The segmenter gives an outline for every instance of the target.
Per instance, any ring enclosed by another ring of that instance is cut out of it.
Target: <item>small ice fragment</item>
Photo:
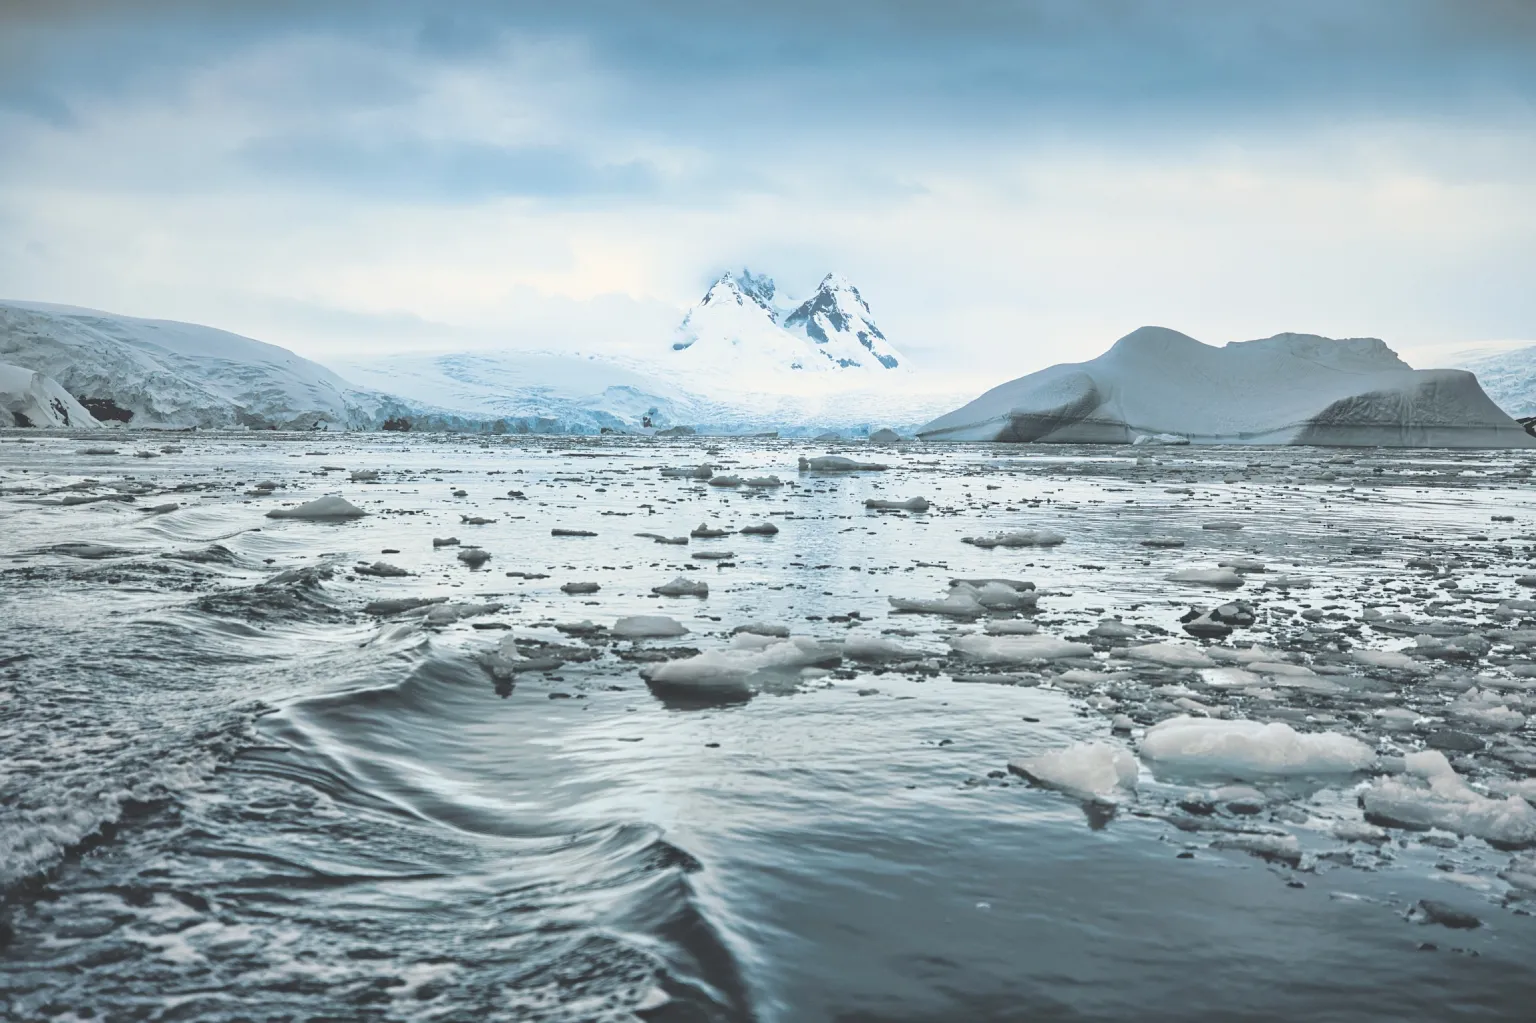
[[[1244,585],[1243,576],[1228,568],[1200,569],[1191,568],[1174,572],[1165,577],[1168,581],[1226,589],[1238,588]]]
[[[404,569],[379,560],[371,565],[359,564],[354,568],[355,574],[378,577],[398,577],[409,576],[411,573]]]
[[[765,522],[750,524],[742,528],[740,532],[744,534],[757,535],[776,535],[779,531],[778,527],[771,522]]]
[[[663,596],[687,596],[708,597],[708,584],[702,581],[693,581],[679,575],[671,581],[651,589],[651,593]]]
[[[281,508],[273,509],[266,513],[266,517],[278,519],[335,520],[363,517],[366,513],[342,497],[333,495],[319,498],[292,508]]]
[[[873,499],[868,499],[864,502],[866,509],[879,510],[903,510],[915,512],[925,512],[929,510],[931,504],[924,498],[920,496],[901,501]]]
[[[611,632],[614,637],[624,639],[657,638],[670,638],[684,635],[689,632],[688,628],[669,616],[661,615],[637,615],[620,618],[614,625]]]
[[[376,481],[379,477],[378,470],[364,469],[352,470],[350,474],[350,482]]]
[[[831,472],[882,471],[888,469],[887,465],[875,463],[861,463],[843,456],[830,455],[814,457],[800,457],[798,463],[800,471]]]
[[[1369,768],[1376,758],[1372,749],[1356,739],[1335,733],[1299,733],[1284,723],[1176,717],[1150,727],[1141,743],[1142,756],[1158,765],[1178,770],[1236,778],[1352,772]]]
[[[433,547],[436,548],[454,546],[458,546],[460,541],[455,537],[450,537],[446,538],[433,538]]]
[[[1114,804],[1121,802],[1133,793],[1137,784],[1138,768],[1135,757],[1128,750],[1106,743],[1079,743],[1067,748],[1008,762],[1009,770],[1040,786],[1060,791],[1074,798],[1088,802]]]
[[[985,549],[991,549],[996,547],[1015,548],[1041,546],[1054,546],[1062,544],[1065,538],[1059,533],[1045,529],[1006,532],[987,537],[963,537],[962,542]]]
[[[594,537],[598,535],[596,532],[586,530],[563,528],[556,527],[551,530],[551,536],[556,537],[566,537],[577,538]]]
[[[1126,648],[1122,654],[1129,659],[1171,667],[1207,668],[1214,666],[1214,662],[1202,651],[1194,647],[1170,643],[1155,643]]]
[[[561,591],[569,595],[583,595],[599,592],[600,586],[598,583],[589,581],[582,581],[578,582],[571,582],[561,585]]]
[[[974,635],[959,637],[950,641],[953,649],[965,657],[985,663],[1015,663],[1092,656],[1092,647],[1087,644],[1075,642],[1052,636],[1035,634],[1003,636]]]
[[[492,558],[489,553],[479,548],[472,547],[462,549],[457,556],[459,561],[473,568],[477,568]]]

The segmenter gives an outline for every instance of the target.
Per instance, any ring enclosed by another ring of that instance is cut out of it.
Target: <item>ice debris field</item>
[[[1132,449],[895,445],[878,450],[769,441],[505,438],[138,435],[109,445],[43,432],[0,439],[0,553],[10,628],[0,658],[5,706],[0,877],[8,886],[52,871],[133,803],[207,786],[241,742],[190,740],[146,708],[178,701],[214,708],[219,700],[183,682],[126,712],[109,698],[53,693],[79,702],[76,740],[54,744],[56,704],[39,698],[38,665],[118,642],[131,622],[204,616],[242,643],[287,642],[249,679],[218,682],[228,701],[281,710],[261,744],[290,743],[306,726],[294,703],[363,683],[346,658],[435,655],[466,665],[489,703],[476,711],[608,780],[566,815],[648,819],[731,862],[711,824],[857,813],[867,784],[892,818],[920,830],[940,792],[964,793],[984,832],[1012,820],[1072,829],[1084,844],[1115,834],[1158,857],[1256,869],[1266,885],[1323,890],[1427,946],[1528,956],[1536,935],[1523,921],[1536,896],[1536,520],[1531,453],[1290,449]],[[8,924],[39,970],[55,956],[59,910],[20,901]],[[705,799],[708,819],[660,806]],[[147,713],[141,732],[125,734],[123,714]],[[241,672],[200,667],[206,683]],[[95,898],[65,885],[64,905]],[[100,932],[63,943],[111,941],[107,924]]]

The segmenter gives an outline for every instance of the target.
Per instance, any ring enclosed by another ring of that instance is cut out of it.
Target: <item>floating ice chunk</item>
[[[379,473],[377,470],[365,469],[351,471],[350,476],[350,481],[355,482],[374,481],[379,478]]]
[[[1245,558],[1231,558],[1217,562],[1219,567],[1228,568],[1240,573],[1262,573],[1266,571],[1266,564],[1255,559]]]
[[[1171,667],[1205,668],[1214,667],[1214,662],[1207,655],[1197,648],[1173,643],[1155,643],[1126,648],[1121,654],[1131,660]]]
[[[493,613],[502,609],[503,605],[499,603],[444,603],[431,606],[424,618],[426,624],[434,626],[446,625],[464,619]]]
[[[586,538],[595,537],[599,534],[593,531],[557,527],[551,529],[551,536],[555,537],[578,538]]]
[[[614,637],[624,639],[659,638],[670,638],[684,635],[689,632],[688,628],[669,616],[659,615],[638,615],[619,618],[610,632]]]
[[[1357,663],[1370,667],[1386,669],[1414,674],[1427,674],[1430,669],[1402,652],[1361,649],[1357,648],[1351,651],[1352,659]]]
[[[477,568],[492,558],[489,553],[480,548],[474,547],[461,549],[456,559],[472,568]]]
[[[669,582],[652,588],[651,593],[663,596],[688,596],[707,597],[709,592],[707,582],[690,580],[682,576],[678,576]]]
[[[1244,529],[1244,524],[1234,520],[1217,520],[1202,524],[1202,529],[1214,531],[1238,531]]]
[[[1151,726],[1141,742],[1142,756],[1160,766],[1190,772],[1237,778],[1353,772],[1368,768],[1376,760],[1373,750],[1358,740],[1334,733],[1300,733],[1283,723],[1184,717],[1176,717]]]
[[[761,489],[779,487],[783,485],[782,481],[775,475],[763,477],[753,477],[742,480],[744,486]]]
[[[713,466],[706,464],[696,466],[674,467],[663,467],[660,471],[662,476],[666,478],[683,478],[703,480],[709,480],[713,475]]]
[[[446,538],[433,538],[433,548],[452,546],[458,546],[460,542],[458,538],[454,537]]]
[[[992,635],[1032,635],[1039,632],[1038,626],[1030,622],[1016,619],[996,620],[988,621],[983,628],[985,632]]]
[[[1131,443],[1136,446],[1184,446],[1190,444],[1190,439],[1186,436],[1174,433],[1154,433],[1150,434],[1136,434]]]
[[[1087,644],[1075,642],[1048,635],[1035,634],[1004,636],[970,635],[951,640],[951,646],[958,653],[970,659],[988,663],[1020,663],[1092,656],[1092,647]]]
[[[266,517],[278,519],[337,520],[364,517],[367,513],[340,496],[333,495],[319,498],[292,508],[276,508],[267,512]]]
[[[951,583],[950,595],[968,595],[984,607],[990,609],[1018,609],[1036,607],[1039,595],[1031,583],[1022,588],[1013,586],[1009,582],[1000,580],[982,580],[979,585],[958,580]]]
[[[882,428],[871,433],[868,438],[868,443],[879,446],[889,446],[900,442],[902,438],[897,432],[888,428]]]
[[[778,527],[771,522],[765,522],[750,524],[744,527],[739,531],[743,534],[756,535],[776,535],[779,531]]]
[[[904,645],[884,637],[873,637],[852,636],[843,643],[843,654],[847,659],[863,662],[872,662],[919,659],[928,656],[927,652],[917,648]]]
[[[447,597],[423,598],[413,598],[397,598],[374,601],[367,604],[364,609],[366,613],[382,617],[395,615],[414,610],[434,604],[440,604],[446,601]]]
[[[1065,538],[1060,533],[1045,529],[1006,532],[987,537],[963,537],[962,542],[985,549],[990,549],[998,547],[1013,548],[1044,546],[1055,546],[1064,543]]]
[[[1508,705],[1508,699],[1490,690],[1473,687],[1460,695],[1452,702],[1448,710],[1451,715],[1464,721],[1468,721],[1494,731],[1513,731],[1523,728],[1526,722],[1526,716]]]
[[[1441,752],[1427,751],[1406,756],[1406,776],[1379,778],[1360,798],[1368,820],[1378,824],[1415,829],[1442,828],[1459,834],[1480,838],[1499,847],[1518,848],[1536,845],[1536,809],[1515,794],[1501,799],[1486,797],[1464,784]]]
[[[1067,748],[1008,762],[1009,770],[1040,786],[1056,790],[1077,799],[1089,802],[1116,804],[1131,796],[1137,786],[1138,768],[1135,756],[1127,750],[1107,743],[1079,743]]]
[[[1282,590],[1309,588],[1313,586],[1313,580],[1307,577],[1286,575],[1279,575],[1265,581],[1264,588]]]
[[[733,475],[713,476],[708,482],[711,487],[732,488],[740,487],[743,482],[740,477]]]
[[[1089,630],[1088,635],[1101,640],[1127,639],[1136,638],[1140,634],[1136,628],[1117,619],[1103,619],[1093,628]]]
[[[788,627],[781,625],[757,622],[752,622],[736,626],[732,631],[732,635],[747,634],[780,638],[787,638],[790,634]]]
[[[689,545],[689,538],[685,536],[681,537],[668,537],[664,535],[650,532],[642,532],[635,534],[638,537],[651,539],[657,543],[671,545]]]
[[[931,504],[924,498],[920,496],[901,501],[873,499],[867,499],[864,503],[866,509],[879,510],[903,510],[915,512],[925,512],[929,510]]]
[[[1234,589],[1243,586],[1245,581],[1242,575],[1230,569],[1223,568],[1203,569],[1190,568],[1174,572],[1165,577],[1167,581],[1226,589]]]
[[[409,576],[411,573],[404,569],[379,560],[371,565],[359,564],[354,567],[354,572],[359,575],[379,577],[400,577]]]
[[[959,618],[974,618],[986,615],[988,610],[981,605],[970,592],[955,592],[941,600],[933,600],[914,598],[888,597],[888,602],[893,609],[899,612],[929,614],[934,614]]]
[[[732,648],[706,651],[695,656],[661,663],[642,669],[642,676],[657,695],[683,697],[694,700],[733,702],[750,698],[753,693],[752,680],[757,677],[783,676],[812,666],[834,666],[842,661],[841,649],[835,644],[826,644],[802,637],[786,639],[744,633],[734,638]]]
[[[690,535],[695,538],[717,538],[729,535],[730,530],[711,527],[706,523],[702,523],[691,531]]]
[[[1181,548],[1185,546],[1185,540],[1175,537],[1150,537],[1140,541],[1140,545],[1153,548],[1168,549]]]
[[[1241,833],[1219,837],[1210,844],[1212,848],[1220,850],[1236,850],[1271,861],[1283,863],[1294,867],[1300,864],[1302,852],[1298,839],[1291,835],[1255,834]]]
[[[598,583],[589,581],[580,581],[563,584],[560,589],[568,595],[583,595],[599,592],[600,586]]]
[[[807,458],[803,456],[799,458],[798,465],[800,471],[831,472],[881,471],[888,469],[887,465],[876,463],[861,463],[843,456],[831,455]]]
[[[716,550],[714,551],[700,551],[692,553],[692,558],[702,560],[724,561],[736,557],[733,551],[722,551]]]
[[[498,520],[480,516],[473,516],[461,515],[461,524],[475,525],[476,526],[480,525],[491,524]]]

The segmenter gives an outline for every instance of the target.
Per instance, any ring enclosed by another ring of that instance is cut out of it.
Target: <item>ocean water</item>
[[[1525,1020],[1536,1000],[1530,853],[1452,830],[1391,827],[1368,841],[1339,838],[1380,769],[1346,776],[1183,778],[1143,761],[1136,793],[1088,803],[1010,773],[1008,762],[1090,740],[1136,751],[1146,724],[1197,709],[1355,736],[1387,759],[1440,743],[1479,792],[1516,791],[1536,770],[1532,745],[1526,576],[1536,549],[1529,453],[1290,449],[913,447],[843,452],[890,468],[856,473],[801,472],[796,458],[825,451],[779,441],[123,434],[117,441],[13,431],[0,437],[0,1013],[15,1020],[465,1020],[550,1021]],[[880,635],[915,651],[887,663],[844,660],[751,675],[735,700],[646,685],[656,665],[731,647],[734,628],[755,621],[827,642]],[[1091,642],[1093,655],[1002,666],[967,662],[949,643],[1000,619],[893,613],[888,597],[940,598],[956,577],[1033,581],[1040,633]],[[1125,662],[1124,645],[1088,635],[1106,617],[1135,627],[1137,642],[1209,643],[1183,635],[1180,616],[1238,599],[1256,615],[1219,646],[1263,645],[1327,682],[1298,687],[1277,675],[1230,686],[1216,673]],[[1167,576],[1238,556],[1264,562],[1235,590],[1180,584]],[[351,521],[274,520],[265,513],[333,493],[368,513]],[[670,615],[688,634],[629,642],[592,629],[638,613]],[[744,478],[777,474],[783,486],[733,488],[662,476],[659,468],[707,463]],[[1367,669],[1350,658],[1358,648],[1417,650],[1415,672]],[[1014,530],[1055,530],[1056,546],[988,548],[963,541]],[[1263,808],[1236,811],[1197,797],[1231,781],[1258,788]],[[371,601],[446,597],[417,612],[369,613]],[[708,597],[653,595],[677,576],[708,583]],[[685,537],[701,523],[731,532],[674,546],[635,534]],[[1469,689],[1501,701],[1499,719],[1465,710]],[[869,510],[863,502],[919,497],[927,512]],[[1467,913],[1477,927],[1446,927],[1424,904]],[[1483,636],[1487,647],[1449,655],[1436,641]],[[1281,856],[1232,837],[1290,841]],[[491,555],[478,569],[457,558],[471,544]],[[357,574],[381,561],[409,575]],[[776,535],[738,532],[769,520]]]

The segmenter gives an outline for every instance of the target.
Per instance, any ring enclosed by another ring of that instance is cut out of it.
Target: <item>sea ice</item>
[[[619,618],[612,628],[611,634],[619,639],[670,638],[684,635],[689,632],[688,628],[669,616],[659,615],[638,615]]]
[[[1009,769],[1037,785],[1056,790],[1082,801],[1117,804],[1133,794],[1137,784],[1138,766],[1134,755],[1120,747],[1106,743],[1079,743],[1067,748],[1008,762]]]
[[[1373,750],[1358,740],[1334,733],[1300,733],[1283,723],[1184,717],[1176,717],[1149,727],[1141,743],[1142,756],[1160,766],[1185,771],[1242,779],[1256,777],[1353,772],[1369,768],[1376,759]]]
[[[955,638],[950,641],[952,648],[965,657],[985,663],[1020,663],[1092,656],[1092,647],[1087,644],[1075,642],[1048,635],[1006,635],[1002,636],[972,635]]]
[[[679,575],[669,582],[652,588],[651,593],[663,596],[688,596],[707,597],[709,591],[707,583],[700,581],[693,581]]]
[[[276,508],[267,512],[266,517],[278,519],[299,519],[312,520],[347,519],[363,517],[367,513],[340,496],[333,495],[319,498],[292,508]]]
[[[1413,829],[1439,828],[1482,839],[1498,846],[1515,848],[1536,845],[1536,810],[1522,798],[1512,795],[1499,800],[1482,795],[1463,782],[1441,752],[1433,750],[1407,755],[1405,776],[1378,778],[1360,798],[1368,819],[1376,823]]]

